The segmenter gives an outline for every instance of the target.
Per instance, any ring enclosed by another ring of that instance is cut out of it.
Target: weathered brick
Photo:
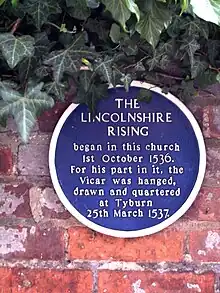
[[[205,137],[208,138],[220,138],[220,105],[216,106],[209,106],[205,107],[203,117],[203,132]]]
[[[12,152],[10,148],[5,146],[0,146],[0,174],[9,175],[12,173],[13,167],[13,156]]]
[[[1,184],[0,187],[0,218],[10,218],[14,217],[19,218],[31,218],[32,216],[30,207],[29,202],[29,189],[30,185],[26,183],[20,183],[16,184]]]
[[[67,219],[71,217],[72,217],[68,211],[66,211],[63,205],[56,194],[52,188],[46,187],[47,188],[32,187],[30,191],[30,203],[32,214],[36,222],[40,222],[41,220],[48,219],[54,219],[52,218],[61,219]]]
[[[0,292],[3,293],[11,293],[11,288],[12,274],[11,269],[7,268],[0,268]]]
[[[164,261],[179,261],[182,259],[184,238],[184,234],[180,232],[170,231],[163,231],[155,235],[132,239],[115,238],[96,233],[86,228],[82,228],[77,228],[69,229],[69,255],[70,259],[92,259],[103,260],[105,259],[131,261],[147,261],[151,262]]]
[[[18,167],[21,174],[21,175],[42,176],[49,176],[48,157],[48,145],[46,144],[41,144],[37,145],[31,144],[27,144],[29,145],[23,145],[19,147],[19,156]]]
[[[204,185],[212,187],[216,186],[220,186],[220,142],[216,141],[206,141],[207,161],[207,165],[205,177],[204,181]]]
[[[194,231],[190,233],[189,238],[189,251],[193,259],[193,260],[197,261],[210,262],[219,262],[220,258],[220,230],[210,230],[206,231]]]
[[[200,190],[200,192],[192,206],[184,216],[184,218],[192,220],[211,221],[219,221],[220,219],[220,211],[219,207],[220,203],[220,188],[213,188],[205,187]]]
[[[58,260],[64,258],[64,233],[61,229],[57,228],[49,228],[41,229],[41,227],[37,227],[33,226],[31,227],[22,227],[17,228],[13,227],[8,228],[4,227],[0,227],[0,258],[7,259],[13,259],[11,258],[20,259],[31,259],[54,260]]]
[[[39,117],[38,122],[39,127],[40,131],[45,132],[52,132],[54,129],[59,119],[70,103],[58,102],[57,102],[55,106],[51,109],[45,112]]]
[[[91,272],[87,271],[74,271],[68,270],[64,271],[50,270],[13,269],[12,280],[11,293],[73,293],[83,293],[81,292],[92,293],[92,277]]]
[[[214,278],[213,274],[209,273],[200,275],[196,275],[192,273],[174,273],[140,272],[118,272],[104,271],[99,273],[98,280],[99,293],[148,293],[191,293],[195,292],[208,293],[214,293]]]

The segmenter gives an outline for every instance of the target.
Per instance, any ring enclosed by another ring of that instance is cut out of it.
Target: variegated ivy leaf
[[[48,18],[51,14],[54,14],[61,13],[61,10],[57,0],[25,0],[24,3],[24,10],[30,15],[31,15],[37,28],[40,29],[42,25],[46,22],[47,22]]]
[[[59,100],[64,101],[65,97],[65,93],[67,88],[67,85],[64,83],[56,83],[54,80],[53,82],[49,82],[45,84],[44,88],[47,93],[54,96],[56,100]]]
[[[167,27],[171,21],[171,14],[170,12],[163,3],[158,3],[157,1],[153,0],[147,0],[146,3],[145,12],[141,14],[140,20],[136,25],[136,29],[138,33],[140,33],[141,37],[145,39],[155,48],[158,43],[160,35],[163,30],[163,29]]]
[[[78,34],[75,38],[71,45],[69,45],[66,49],[52,52],[45,58],[44,63],[44,64],[52,66],[53,70],[54,78],[57,84],[58,83],[60,82],[65,72],[71,74],[78,71],[82,65],[81,60],[82,57],[87,57],[92,55],[91,50],[87,47],[83,45],[84,41],[84,34]]]
[[[68,8],[68,10],[67,11],[69,15],[75,18],[83,20],[87,19],[90,15],[90,10],[88,6],[87,5],[87,1],[85,0],[66,0],[66,4]]]
[[[11,114],[14,118],[16,123],[20,134],[23,141],[27,142],[30,132],[33,127],[35,123],[37,118],[37,114],[38,114],[43,110],[53,107],[54,103],[53,99],[45,92],[42,89],[44,84],[42,83],[37,84],[37,85],[33,83],[29,83],[25,92],[23,93],[15,90],[10,87],[4,86],[6,87],[0,87],[0,95],[3,99],[0,104],[0,119]]]
[[[134,0],[110,0],[112,1],[106,0],[101,0],[101,2],[105,5],[107,10],[110,11],[114,19],[119,22],[122,26],[125,31],[126,29],[126,23],[131,16],[131,13],[134,13],[136,16],[138,22],[140,19],[140,12],[138,7]]]
[[[194,56],[196,51],[200,49],[200,45],[193,37],[189,37],[189,38],[183,40],[183,44],[180,46],[180,50],[188,54],[190,62],[191,68],[191,72],[195,64],[195,60]],[[194,76],[194,73],[193,74]]]
[[[0,48],[2,52],[3,57],[5,58],[10,68],[14,68],[18,63],[26,57],[30,57],[33,56],[34,52],[34,42],[35,42],[34,38],[28,35],[26,35],[16,38],[13,34],[9,33],[2,33],[4,34],[0,34]]]
[[[199,17],[207,21],[213,22],[214,23],[218,25],[220,25],[220,0],[191,0],[190,3],[192,7],[194,13]]]
[[[108,57],[105,57],[104,60],[101,60],[95,63],[94,67],[94,71],[98,73],[102,79],[110,84],[112,83],[112,73],[113,75],[112,67],[113,59]]]

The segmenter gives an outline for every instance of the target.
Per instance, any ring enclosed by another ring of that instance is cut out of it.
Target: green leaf
[[[215,83],[216,83],[216,81],[217,73],[209,69],[206,70],[206,71],[198,75],[196,79],[195,78],[195,83],[199,88],[203,89]]]
[[[90,87],[90,90],[85,97],[85,103],[88,107],[93,116],[96,114],[96,108],[98,101],[108,96],[108,85],[106,84],[96,84],[95,86],[94,82]]]
[[[190,3],[192,7],[194,13],[199,17],[205,20],[205,21],[209,21],[218,25],[220,25],[220,0],[191,0]]]
[[[67,87],[68,86],[64,83],[59,83],[59,84],[54,81],[53,82],[49,82],[44,85],[44,88],[48,95],[52,95],[54,96],[56,100],[64,101],[65,99],[65,94]]]
[[[114,19],[120,23],[124,30],[126,30],[126,23],[131,16],[131,12],[135,14],[138,21],[140,20],[140,12],[138,7],[134,0],[110,0],[112,1],[106,0],[102,0],[101,2],[105,5],[107,10],[110,11]]]
[[[81,59],[82,57],[86,58],[86,57],[91,55],[92,54],[88,47],[85,47],[84,42],[84,34],[80,34],[75,37],[75,38],[71,45],[69,46],[64,50],[54,51],[49,54],[44,60],[44,64],[52,66],[54,78],[57,84],[58,83],[60,82],[65,72],[66,73],[73,74],[73,73],[78,71],[80,69],[81,65]]]
[[[160,35],[164,28],[168,28],[167,27],[171,21],[171,14],[170,12],[163,3],[159,3],[154,0],[148,0],[147,2],[147,6],[146,11],[141,13],[140,21],[136,24],[136,29],[138,33],[140,33],[141,37],[145,39],[155,48],[158,43]]]
[[[106,57],[102,60],[100,60],[94,64],[94,71],[99,74],[103,81],[109,82],[107,83],[110,84],[112,83],[112,73],[113,75],[112,68],[113,58],[107,57]]]
[[[160,67],[164,70],[166,66],[170,60],[169,56],[172,56],[173,52],[173,50],[172,41],[169,41],[165,43],[160,43],[153,53],[153,54],[152,58],[148,59],[147,62],[146,62],[149,67],[149,71],[151,71],[156,67]]]
[[[185,17],[187,18],[181,18],[181,20],[179,24],[179,28],[182,30],[185,30],[185,33],[183,34],[183,38],[185,37],[192,36],[195,38],[199,39],[201,37],[205,37],[203,38],[208,39],[209,37],[209,28],[208,23],[205,22],[198,18],[196,18],[192,20],[190,16],[190,18]]]
[[[201,58],[196,57],[194,60],[193,66],[191,68],[191,78],[193,79],[197,77],[198,75],[203,73],[208,67],[208,63],[202,60],[199,59]]]
[[[18,63],[26,57],[30,57],[33,56],[34,52],[34,38],[30,36],[26,35],[16,38],[13,34],[7,33],[2,33],[4,34],[0,34],[0,48],[4,57],[6,60],[10,68],[14,68]]]
[[[86,23],[85,26],[86,30],[88,30],[90,32],[96,33],[99,39],[105,41],[105,43],[108,39],[109,35],[110,24],[107,22],[103,20],[98,20],[90,18],[89,18]]]
[[[126,74],[125,76],[125,74],[120,78],[122,79],[120,79],[123,84],[124,84],[124,89],[125,87],[126,92],[129,92],[130,85],[132,81],[132,77],[131,74]]]
[[[220,73],[218,73],[216,77],[216,79],[220,84]]]
[[[118,44],[121,38],[120,26],[119,26],[115,23],[113,23],[111,27],[110,34],[111,35],[109,35],[112,41],[113,42],[117,44],[117,42]]]
[[[95,0],[86,0],[87,4],[88,7],[92,9],[95,9],[99,7],[100,3],[99,1]]]
[[[25,0],[24,3],[24,10],[30,15],[31,15],[37,28],[39,29],[41,28],[43,24],[47,22],[48,18],[51,14],[56,14],[61,13],[61,10],[59,5],[57,1],[55,0]]]
[[[87,1],[85,0],[66,0],[66,4],[68,8],[67,13],[71,16],[78,19],[83,20],[87,19],[90,15],[90,10],[88,6],[87,5]]]
[[[2,6],[5,2],[7,0],[0,0],[0,6]]]
[[[30,82],[26,90],[23,94],[13,89],[8,87],[0,88],[0,96],[2,97],[3,101],[0,106],[0,118],[11,114],[14,118],[23,141],[26,142],[28,141],[29,134],[35,123],[37,118],[37,114],[41,111],[53,107],[54,103],[53,99],[49,96],[42,89],[44,84],[42,83],[35,85]]]
[[[152,97],[152,92],[150,90],[142,88],[142,90],[141,88],[137,96],[138,97],[136,97],[139,102],[144,102],[149,103],[151,101]]]
[[[19,0],[11,0],[12,7],[16,8],[18,6]]]
[[[19,72],[19,76],[20,82],[24,84],[30,77],[34,75],[37,64],[37,60],[35,58],[31,57],[27,58],[24,58],[19,64],[18,68]]]
[[[200,49],[200,44],[192,37],[188,37],[190,38],[184,39],[183,43],[180,47],[180,50],[187,53],[189,57],[191,67],[191,71],[194,66],[195,62],[194,57],[195,52]]]
[[[208,45],[207,43],[208,47],[208,57],[210,61],[213,66],[216,66],[216,60],[217,60],[220,53],[220,40],[209,40]]]

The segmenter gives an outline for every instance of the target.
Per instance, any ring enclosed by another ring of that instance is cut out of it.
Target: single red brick
[[[169,273],[147,272],[118,272],[104,271],[99,273],[98,279],[98,283],[99,293],[138,293],[181,293],[191,293],[195,292],[208,293],[214,293],[214,275],[210,273],[205,274],[201,275],[196,275],[192,273]]]
[[[53,108],[43,113],[38,120],[39,128],[42,132],[52,132],[54,129],[59,119],[70,103],[69,102],[63,103],[65,102],[57,102]]]
[[[16,184],[4,184],[0,185],[0,218],[3,218],[15,216],[17,218],[31,218],[32,216],[30,207],[29,202],[29,191],[30,185],[26,183],[20,183]]]
[[[23,226],[19,228],[11,228],[0,227],[0,232],[1,236],[0,241],[0,258],[7,259],[12,259],[10,258],[19,259],[30,259],[55,260],[59,260],[64,258],[64,231],[60,228],[54,228],[42,229],[39,227],[25,227]]]
[[[0,147],[0,174],[8,175],[12,173],[13,165],[13,157],[11,149],[7,147]]]
[[[12,277],[11,269],[5,268],[0,268],[0,292],[3,293],[11,293],[11,289]]]
[[[92,291],[92,277],[91,272],[87,271],[81,271],[73,270],[75,271],[68,270],[64,271],[50,270],[43,270],[17,269],[13,269],[12,282],[12,293],[84,293],[82,292],[91,293]]]
[[[218,262],[220,259],[220,231],[218,230],[210,230],[206,231],[195,231],[190,233],[189,240],[189,245],[190,253],[194,261],[195,260],[206,262]]]
[[[69,230],[69,255],[70,259],[99,259],[103,260],[106,259],[130,261],[148,261],[152,262],[161,261],[179,261],[182,259],[183,251],[184,235],[182,232],[168,231],[163,231],[154,235],[139,238],[131,239],[115,238],[97,233],[94,232],[86,228],[76,227]]]
[[[203,187],[200,191],[200,192],[192,206],[184,216],[184,218],[192,220],[211,221],[216,221],[220,220],[220,211],[219,207],[220,203],[220,188],[213,188]]]

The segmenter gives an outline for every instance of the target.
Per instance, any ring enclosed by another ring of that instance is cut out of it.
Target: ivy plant
[[[94,115],[98,99],[106,97],[109,86],[123,85],[128,92],[132,80],[141,80],[151,82],[160,86],[166,91],[171,91],[181,99],[185,100],[193,97],[199,89],[220,81],[220,0],[57,0],[0,0],[0,123],[4,127],[8,117],[12,116],[15,120],[21,138],[26,143],[39,114],[52,107],[57,100],[64,101],[66,96],[71,96],[72,83],[76,85],[77,93],[73,98],[73,102],[87,104]],[[143,90],[139,95],[139,99],[148,101],[151,93]]]

